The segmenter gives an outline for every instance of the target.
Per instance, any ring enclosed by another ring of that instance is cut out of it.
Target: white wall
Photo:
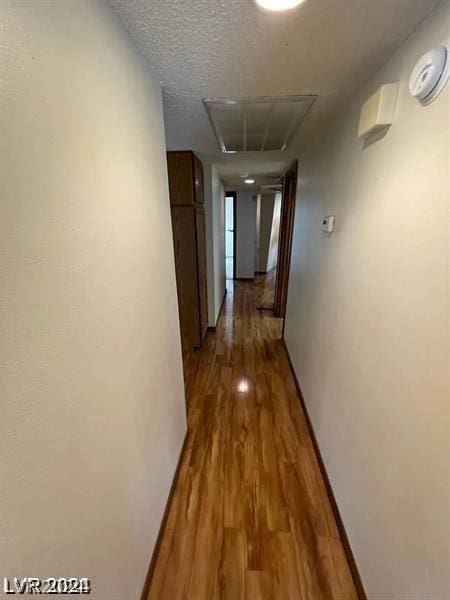
[[[255,260],[256,260],[255,265],[255,271],[259,271],[260,257],[260,252],[261,248],[260,244],[261,214],[261,204],[262,194],[258,192],[256,202],[256,219],[255,242],[255,255],[256,253]]]
[[[236,230],[236,278],[254,278],[255,271],[256,249],[256,216],[257,204],[256,200],[257,192],[250,190],[244,190],[242,191],[237,191],[236,212],[235,218],[236,222],[235,226]]]
[[[205,202],[207,265],[208,307],[208,324],[212,327],[216,325],[226,288],[225,259],[225,189],[215,166],[209,162],[206,157],[202,157],[202,161],[204,173]]]
[[[208,326],[215,326],[215,299],[214,266],[213,212],[212,187],[212,165],[205,157],[200,157],[203,165],[204,188],[205,208],[205,227],[206,249],[207,281],[208,309]]]
[[[225,189],[214,164],[212,170],[212,186],[213,208],[214,246],[214,274],[215,296],[215,324],[217,321],[224,296],[226,287],[225,260]]]
[[[274,210],[275,193],[264,193],[260,195],[260,201],[259,236],[257,231],[258,248],[257,257],[257,270],[263,273],[267,271],[267,267],[271,235]],[[258,218],[257,220],[257,228],[258,226]]]
[[[449,366],[449,88],[433,105],[422,107],[408,95],[408,76],[420,54],[446,39],[450,17],[449,5],[446,1],[336,120],[335,126],[301,162],[286,327],[287,345],[294,364],[331,481],[370,600],[436,600],[449,597],[448,579],[449,543]],[[395,122],[384,138],[366,147],[356,138],[361,105],[381,82],[401,82]],[[336,214],[337,230],[330,239],[321,234],[321,217]]]
[[[185,432],[185,411],[160,88],[148,77],[148,69],[107,4],[100,0],[4,1],[0,5],[2,61],[0,88],[2,131],[0,138],[1,309],[0,522],[2,576],[91,576],[96,600],[138,599],[162,517]]]
[[[281,192],[277,192],[275,196],[272,219],[268,256],[267,263],[267,271],[270,271],[277,266],[280,225],[281,214],[282,194]]]

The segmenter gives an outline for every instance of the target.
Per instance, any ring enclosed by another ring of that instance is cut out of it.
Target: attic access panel
[[[204,99],[203,101],[222,153],[278,151],[285,150],[307,114],[317,96],[311,95],[299,95],[297,96],[246,98],[241,100],[227,99]]]

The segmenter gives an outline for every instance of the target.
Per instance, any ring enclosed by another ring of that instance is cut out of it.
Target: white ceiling
[[[250,175],[273,174],[263,182],[273,182],[302,150],[326,118],[367,81],[424,18],[439,4],[439,0],[307,0],[296,10],[278,14],[261,11],[249,0],[109,0],[146,59],[153,74],[163,84],[167,144],[169,149],[192,149],[211,158],[218,166],[219,172],[227,185],[240,181],[240,175],[247,171]],[[288,150],[283,153],[232,155],[221,155],[202,102],[203,98],[242,98],[252,96],[276,96],[318,93],[318,98]]]
[[[226,155],[221,154],[213,159],[216,165],[220,176],[230,189],[258,189],[262,185],[277,183],[282,175],[287,171],[295,158],[283,152],[269,152],[261,154],[249,153],[244,154]],[[243,182],[243,174],[255,179],[255,185],[251,186],[247,185]],[[205,156],[200,153],[202,159]]]

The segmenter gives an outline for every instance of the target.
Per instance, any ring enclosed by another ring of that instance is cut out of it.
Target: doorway
[[[281,208],[279,242],[278,247],[277,266],[275,286],[274,309],[276,316],[280,317],[284,319],[286,312],[292,244],[296,197],[297,179],[298,164],[297,162],[288,170],[283,179],[283,188]]]
[[[236,192],[226,192],[225,203],[225,250],[226,272],[226,280],[234,280],[236,271],[236,239],[235,235],[236,201]]]
[[[298,164],[296,163],[284,174],[281,185],[263,186],[258,198],[257,221],[257,242],[258,246],[256,258],[255,282],[256,286],[256,304],[258,309],[273,311],[276,317],[284,319],[286,310],[293,231],[295,208]]]
[[[281,213],[282,185],[263,186],[258,197],[257,214],[257,245],[255,279],[256,293],[256,305],[258,309],[273,311],[275,306],[275,286],[277,267],[280,217]]]

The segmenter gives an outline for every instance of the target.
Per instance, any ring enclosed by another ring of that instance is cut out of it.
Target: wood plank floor
[[[267,273],[258,275],[255,278],[255,297],[256,307],[265,310],[274,309],[275,293],[276,271],[276,267]]]
[[[198,370],[190,387],[188,435],[178,479],[156,562],[148,600],[354,600],[357,596],[285,353],[281,340],[281,320],[255,308],[255,286],[249,282],[227,282],[229,290],[216,333],[209,333],[199,357]]]

